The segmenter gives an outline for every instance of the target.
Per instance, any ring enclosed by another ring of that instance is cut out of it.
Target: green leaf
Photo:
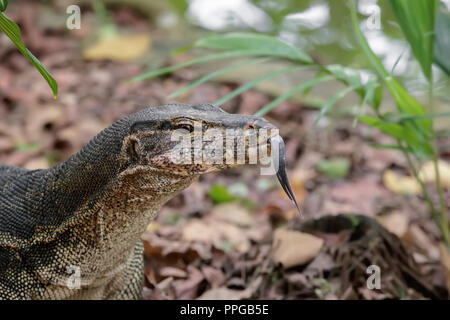
[[[405,149],[397,145],[388,145],[372,144],[372,148],[378,149],[393,150],[403,151]]]
[[[0,0],[0,12],[1,12],[5,11],[8,5],[8,0]]]
[[[177,213],[166,217],[166,225],[173,226],[177,224],[183,217],[183,215],[179,213]]]
[[[381,103],[382,97],[383,92],[382,87],[378,81],[377,77],[371,75],[365,84],[363,83],[361,75],[361,71],[355,70],[350,68],[346,68],[340,65],[328,65],[330,66],[323,67],[324,71],[331,74],[336,77],[336,79],[348,86],[352,86],[357,94],[363,99],[362,104],[368,102],[376,109],[378,109]]]
[[[273,36],[250,33],[227,33],[227,34],[209,37],[198,40],[195,45],[198,47],[216,50],[232,51],[241,50],[252,50],[268,56],[275,56],[301,62],[301,63],[312,64],[313,61],[309,55],[297,48],[284,42]]]
[[[437,10],[439,5],[439,0],[389,0],[390,3],[405,36],[411,46],[413,52],[420,64],[423,72],[428,79],[431,80],[434,49],[434,33]]]
[[[55,99],[58,91],[58,86],[55,80],[41,63],[26,47],[21,38],[21,32],[19,27],[4,14],[5,13],[0,12],[0,28],[11,40],[17,48],[34,66],[41,74],[47,82],[51,88],[53,92]]]
[[[338,92],[321,108],[321,110],[314,123],[316,125],[318,122],[322,117],[324,115],[331,109],[338,100],[342,99],[345,95],[354,90],[360,87],[359,85],[352,85],[352,86],[345,88],[342,90]]]
[[[32,143],[18,142],[15,147],[16,149],[16,150],[24,152],[31,152],[39,150],[40,145],[36,143]]]
[[[355,86],[362,87],[362,84],[360,72],[356,70],[350,68],[346,68],[340,65],[330,65],[325,67],[326,70],[330,73],[335,76],[337,80],[344,82],[352,86]]]
[[[188,3],[187,0],[170,0],[168,1],[171,5],[176,11],[180,16],[183,16],[186,11],[188,7]]]
[[[356,10],[356,5],[354,0],[352,0],[350,8],[352,21],[354,30],[356,34],[357,41],[358,41],[365,55],[373,67],[382,78],[385,78],[389,76],[389,74],[382,64],[381,60],[377,57],[368,44],[366,39],[359,26],[359,22]]]
[[[253,50],[239,50],[241,51],[226,52],[218,53],[205,56],[172,66],[150,71],[142,74],[138,76],[132,78],[127,81],[132,82],[140,81],[157,77],[163,75],[168,74],[181,69],[194,65],[198,64],[205,63],[217,60],[235,58],[249,56],[262,56],[266,55],[261,53]]]
[[[375,69],[383,79],[395,101],[398,109],[402,114],[410,116],[418,116],[425,115],[426,111],[420,103],[405,90],[403,86],[399,84],[397,80],[390,75],[386,70],[381,61],[375,54],[370,47],[366,39],[359,26],[359,23],[357,15],[355,1],[352,0],[351,11],[352,22],[358,40],[364,53]],[[416,140],[425,144],[423,149],[429,150],[430,147],[429,140],[432,135],[432,123],[428,118],[411,123],[405,125],[409,127],[409,130],[416,130]],[[411,135],[412,131],[407,133]],[[416,150],[420,150],[418,147]]]
[[[263,116],[269,112],[279,104],[284,101],[290,98],[296,94],[300,93],[310,88],[315,86],[320,83],[334,79],[332,78],[334,77],[327,75],[321,76],[305,82],[298,86],[293,88],[270,103],[256,113],[254,114],[257,116]]]
[[[283,74],[297,70],[301,69],[306,68],[305,66],[295,67],[290,66],[292,67],[283,68],[283,69],[272,72],[269,73],[261,77],[248,82],[245,84],[232,91],[232,92],[225,96],[215,102],[215,104],[220,105],[221,105],[237,96],[242,93],[250,89],[267,80],[275,78],[282,75]]]
[[[377,128],[381,131],[399,140],[407,143],[413,150],[418,156],[424,157],[428,157],[433,154],[433,149],[429,142],[423,140],[417,129],[413,126],[403,125],[386,121],[378,118],[367,116],[360,116],[359,120],[369,125]]]
[[[345,178],[348,174],[350,169],[350,161],[346,158],[340,157],[336,157],[338,158],[333,158],[325,160],[321,160],[321,161],[317,163],[317,170],[323,174],[333,179],[341,179]]]
[[[364,101],[368,101],[373,105],[376,110],[378,110],[381,104],[383,97],[383,85],[382,87],[376,78],[377,77],[370,77],[368,81],[365,86],[366,90],[366,94],[364,97]]]
[[[450,31],[450,13],[447,9],[443,3],[439,10],[436,24],[435,33],[435,53],[434,60],[440,67],[444,71],[450,76]]]
[[[230,194],[226,186],[219,184],[214,184],[209,191],[209,195],[211,199],[212,199],[214,203],[223,203],[230,202],[236,200],[234,196]]]
[[[269,60],[266,58],[262,59],[259,59],[251,61],[247,61],[239,63],[234,64],[230,66],[217,70],[198,79],[187,86],[173,93],[167,98],[172,99],[173,99],[198,86],[214,78],[226,73],[231,72],[231,71],[242,67],[242,66],[255,64],[263,62]]]
[[[397,119],[390,119],[387,121],[394,123],[400,123],[410,121],[425,119],[430,119],[437,118],[448,117],[450,116],[450,112],[441,112],[439,113],[429,113],[424,115],[418,116],[404,116]]]

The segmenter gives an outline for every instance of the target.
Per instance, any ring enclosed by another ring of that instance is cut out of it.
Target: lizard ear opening
[[[135,137],[131,137],[128,142],[128,151],[129,157],[132,162],[138,161],[141,155],[141,152],[139,142]]]

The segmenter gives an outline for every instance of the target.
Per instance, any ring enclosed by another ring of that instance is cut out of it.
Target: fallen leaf
[[[212,210],[211,214],[221,220],[232,223],[239,226],[249,226],[253,223],[253,219],[248,209],[247,209],[240,204],[236,202],[227,203],[216,205]]]
[[[319,275],[323,274],[324,271],[326,271],[330,270],[336,266],[332,256],[330,254],[323,252],[319,252],[312,262],[308,264],[308,265],[304,271],[304,274],[309,275]]]
[[[211,243],[216,248],[223,251],[227,251],[226,244],[230,243],[231,248],[243,253],[247,252],[250,248],[250,241],[242,230],[234,225],[226,222],[218,221],[205,221],[197,219],[194,219],[183,225],[182,236],[183,241]]]
[[[225,281],[225,277],[224,273],[220,270],[206,265],[201,268],[201,270],[207,280],[210,284],[212,288],[217,288],[222,285]]]
[[[170,277],[177,278],[185,278],[187,277],[187,273],[183,270],[178,268],[167,266],[163,267],[159,270],[160,277],[161,276],[166,278]]]
[[[187,223],[183,227],[182,234],[181,236],[183,240],[193,242],[206,242],[210,243],[213,242],[217,235],[213,227],[202,220],[197,219],[193,219]]]
[[[162,225],[157,222],[154,221],[150,222],[147,226],[146,231],[150,232],[154,232],[162,228]]]
[[[244,290],[239,290],[229,289],[225,287],[221,287],[219,288],[214,288],[205,292],[199,297],[198,296],[198,300],[239,300],[244,299],[247,292]]]
[[[435,244],[429,238],[422,229],[415,224],[411,224],[408,229],[406,233],[403,235],[402,240],[414,246],[433,260],[439,260],[439,250]]]
[[[142,295],[142,299],[145,300],[169,300],[170,298],[161,290],[157,288],[151,289],[144,287],[143,290]]]
[[[15,145],[13,141],[10,137],[1,137],[0,135],[0,153],[10,151],[14,149]]]
[[[284,268],[288,268],[299,265],[302,265],[312,260],[320,251],[323,245],[324,241],[321,239],[309,234],[296,231],[292,231],[280,228],[276,230],[275,229],[273,243],[273,252],[272,257],[275,262],[282,264]]]
[[[149,34],[137,34],[135,35],[119,35],[101,38],[98,42],[83,50],[83,57],[87,60],[92,60],[96,61],[101,60],[110,60],[122,62],[133,60],[142,56],[150,49],[151,41]]]
[[[433,162],[430,161],[423,164],[419,172],[419,176],[421,180],[425,183],[435,183],[436,179],[435,172],[435,167]],[[440,178],[441,183],[444,188],[450,187],[450,164],[439,159],[438,163],[438,167]]]
[[[236,290],[222,287],[220,288],[215,288],[207,291],[198,298],[198,300],[237,300],[250,299],[254,294],[260,287],[263,281],[262,276],[259,276],[249,284],[245,290]]]
[[[388,189],[397,194],[410,195],[416,195],[422,193],[422,189],[420,185],[415,178],[408,176],[402,176],[398,174],[391,170],[386,170],[383,176],[383,180],[384,184]]]
[[[41,169],[45,169],[49,168],[49,164],[47,160],[46,159],[42,157],[37,157],[39,158],[34,158],[26,162],[23,166],[25,168],[31,170]]]
[[[203,274],[196,268],[192,266],[188,266],[187,270],[189,275],[187,280],[177,280],[173,282],[173,285],[175,290],[176,298],[180,300],[184,300],[197,298],[198,294],[197,295],[198,288],[200,284],[204,279]]]
[[[223,240],[227,241],[232,244],[234,249],[241,253],[245,253],[250,249],[251,245],[249,240],[243,231],[239,228],[231,224],[227,223],[215,223],[215,228],[218,232],[222,239],[215,241],[214,246],[219,249],[222,249],[223,245]]]
[[[27,135],[30,139],[30,141],[37,141],[41,142],[46,131],[46,127],[49,128],[56,125],[59,122],[64,122],[64,111],[60,105],[47,105],[43,106],[34,112],[30,112],[27,116],[26,120],[25,129]]]
[[[357,179],[356,181],[346,182],[333,187],[325,199],[323,206],[323,212],[326,214],[336,215],[345,212],[356,212],[371,216],[375,215],[375,204],[381,200],[386,201],[386,200],[390,194],[383,186],[378,183],[378,177],[368,176]]]
[[[395,211],[395,212],[379,217],[378,216],[378,220],[387,230],[396,235],[400,238],[406,233],[408,227],[409,221],[408,216],[404,213],[399,211]]]
[[[246,283],[244,279],[239,276],[240,277],[234,277],[228,280],[227,282],[227,286],[228,288],[237,289],[245,289],[246,285]]]

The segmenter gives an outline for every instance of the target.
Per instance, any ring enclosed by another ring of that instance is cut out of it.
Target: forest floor
[[[260,175],[257,167],[248,167],[204,176],[166,205],[155,222],[151,222],[142,238],[145,244],[146,284],[142,295],[146,299],[382,299],[447,298],[450,259],[440,247],[439,234],[428,212],[426,205],[408,173],[404,158],[396,151],[374,149],[371,144],[386,143],[386,137],[360,124],[353,126],[353,119],[326,118],[314,127],[317,110],[297,103],[284,102],[266,117],[278,127],[286,142],[287,160],[291,184],[302,209],[302,219],[283,193],[274,177]],[[47,168],[77,152],[96,134],[115,120],[148,106],[168,103],[167,96],[197,77],[195,70],[184,70],[163,78],[133,83],[124,81],[144,71],[143,59],[133,59],[133,53],[121,58],[85,42],[95,31],[88,15],[81,30],[67,31],[58,26],[49,12],[43,14],[37,1],[23,6],[8,8],[8,15],[21,26],[24,41],[59,82],[59,96],[55,101],[50,90],[40,75],[4,36],[0,35],[0,162],[32,169]],[[117,26],[126,26],[131,34],[147,34],[147,40],[138,37],[128,41],[146,42],[159,33],[142,16],[128,9],[113,10],[113,19]],[[207,83],[182,96],[179,102],[194,103],[213,102],[237,87],[238,83]],[[252,114],[273,99],[262,92],[248,91],[223,106],[230,113]],[[379,274],[381,288],[376,288]],[[187,59],[186,53],[176,59]],[[172,58],[163,57],[168,63]]]

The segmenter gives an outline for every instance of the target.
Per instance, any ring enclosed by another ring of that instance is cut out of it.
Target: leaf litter
[[[205,176],[166,205],[157,219],[149,225],[144,235],[146,285],[143,291],[143,299],[411,299],[448,298],[449,280],[449,255],[439,243],[438,233],[425,215],[426,210],[416,186],[397,188],[406,176],[405,164],[395,151],[370,149],[369,145],[375,140],[386,145],[386,138],[378,133],[368,135],[365,126],[352,127],[352,119],[326,119],[334,122],[335,131],[312,129],[317,110],[290,101],[266,116],[280,128],[280,134],[286,142],[286,169],[291,182],[288,199],[273,177],[260,177],[256,169],[242,168],[216,175]],[[183,70],[165,78],[146,82],[126,83],[126,79],[137,75],[147,66],[140,57],[158,51],[157,43],[165,40],[145,18],[128,9],[118,8],[112,11],[114,19],[127,21],[127,35],[145,34],[147,38],[115,39],[139,42],[139,50],[114,63],[115,57],[109,50],[117,45],[107,46],[91,61],[84,60],[80,40],[87,40],[95,31],[95,25],[89,25],[81,32],[68,33],[51,23],[44,23],[36,28],[33,21],[41,19],[43,4],[27,6],[23,10],[11,3],[8,15],[22,25],[24,40],[52,72],[60,85],[60,96],[55,102],[47,92],[46,84],[12,46],[1,44],[0,115],[0,162],[36,169],[49,167],[75,153],[99,131],[110,123],[145,106],[167,104],[167,96],[176,89],[184,86],[197,76],[197,70]],[[202,85],[179,99],[186,103],[214,102],[240,84],[228,82]],[[258,110],[272,99],[263,92],[249,91],[222,106],[229,112],[249,114]],[[375,264],[382,269],[382,290],[370,290],[367,286],[367,267]],[[425,162],[420,173],[424,180],[432,183],[431,166]],[[447,187],[448,159],[444,158],[438,166]],[[294,195],[302,209],[304,220],[300,220],[291,201]],[[86,21],[92,21],[93,13],[86,10]],[[168,64],[167,57],[160,58]]]

